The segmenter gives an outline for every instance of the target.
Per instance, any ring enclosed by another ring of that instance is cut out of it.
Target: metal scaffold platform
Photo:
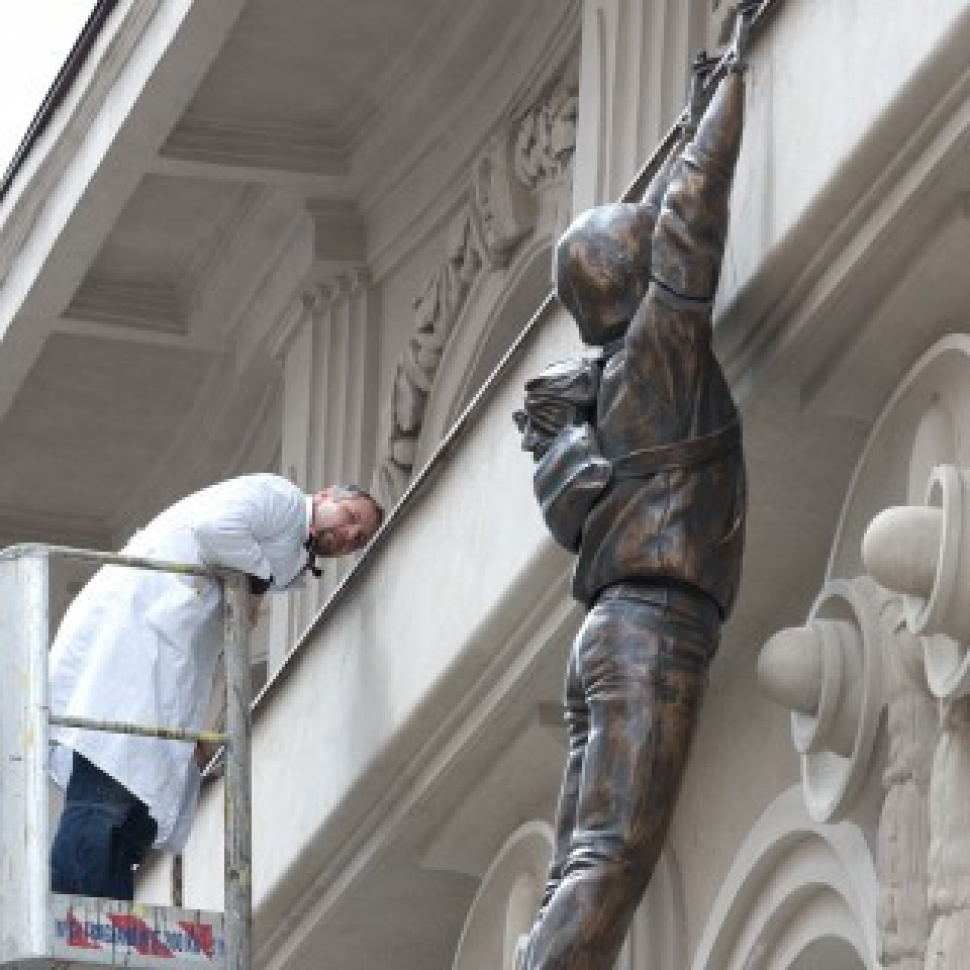
[[[0,681],[4,690],[0,718],[0,968],[128,967],[215,968],[247,970],[251,967],[250,680],[245,578],[229,571],[44,545],[21,545],[0,551]],[[194,742],[200,740],[226,745],[225,909],[223,913],[56,894],[50,891],[49,854],[51,840],[49,762],[51,725]],[[65,717],[49,709],[48,654],[50,641],[49,598],[49,563],[57,556],[96,564],[163,571],[191,577],[204,576],[222,583],[227,691],[226,733],[192,732],[159,725],[133,725]]]

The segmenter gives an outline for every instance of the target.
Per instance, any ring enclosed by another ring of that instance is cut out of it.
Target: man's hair
[[[359,498],[367,500],[371,503],[375,511],[376,517],[376,523],[375,532],[380,528],[383,523],[385,515],[384,509],[376,499],[366,490],[354,484],[344,484],[330,488],[334,499],[348,499]]]

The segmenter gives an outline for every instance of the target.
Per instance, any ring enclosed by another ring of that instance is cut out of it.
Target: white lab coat
[[[219,584],[211,580],[115,566],[101,568],[71,604],[55,637],[51,653],[51,708],[54,713],[190,730],[202,730],[223,639]],[[304,546],[310,524],[311,500],[291,483],[276,475],[260,474],[231,479],[186,497],[160,515],[132,538],[122,551],[132,555],[203,565],[231,567],[266,579],[272,577],[275,590],[291,585],[308,559]],[[70,775],[72,750],[78,751],[143,801],[158,825],[156,846],[178,852],[187,838],[198,797],[199,777],[190,743],[61,728],[55,730],[51,772],[56,783],[65,788]]]

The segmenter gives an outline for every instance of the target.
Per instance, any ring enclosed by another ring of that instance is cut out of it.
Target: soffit
[[[129,501],[166,449],[172,426],[186,419],[211,358],[205,353],[56,334],[50,338],[0,428],[0,510],[15,509],[30,516],[82,516],[90,520],[92,530],[113,520]]]
[[[236,226],[248,213],[251,194],[242,183],[172,178],[148,174],[132,196],[73,297],[66,314],[70,318],[178,334],[187,333],[192,308],[207,283],[207,278],[222,256]]]
[[[457,6],[448,0],[362,0],[324,4],[314,0],[251,0],[189,108],[189,115],[254,126],[296,126],[343,131],[351,119],[358,117],[377,99],[385,73],[429,30],[438,30],[440,15]]]
[[[150,175],[145,178],[127,206],[91,268],[92,274],[127,279],[178,281],[188,275],[194,262],[200,259],[217,241],[221,229],[229,220],[244,193],[243,187],[236,183],[178,179]]]

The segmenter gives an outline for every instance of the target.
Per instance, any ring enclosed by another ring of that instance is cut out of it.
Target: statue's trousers
[[[527,970],[612,970],[635,909],[647,886],[663,844],[675,804],[706,683],[709,663],[716,649],[720,627],[719,609],[710,597],[678,586],[623,584],[607,589],[589,612],[573,646],[566,679],[566,717],[569,735],[569,752],[559,803],[554,854],[543,903],[528,949]]]

